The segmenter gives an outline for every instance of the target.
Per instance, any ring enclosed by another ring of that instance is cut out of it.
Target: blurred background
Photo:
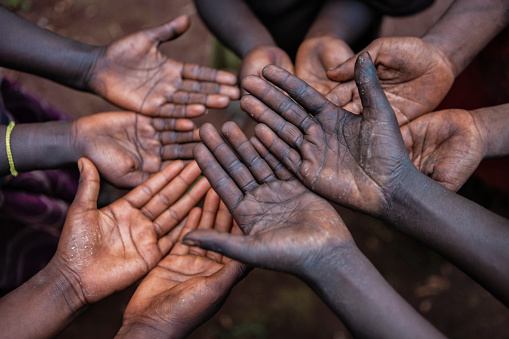
[[[376,220],[338,207],[340,213],[353,235],[359,247],[395,289],[417,310],[447,336],[453,338],[509,338],[509,310],[454,266],[440,256]],[[185,13],[191,17],[191,27],[182,37],[163,45],[163,51],[172,58],[192,63],[211,65],[215,41],[200,19],[191,0],[129,0],[115,1],[81,0],[0,0],[1,4],[40,26],[64,36],[95,45],[102,45],[144,28],[155,26]],[[351,337],[341,322],[307,286],[292,276],[256,269],[236,287],[219,313],[192,334],[191,338],[346,338]],[[30,92],[75,117],[119,109],[96,96],[75,91],[34,76],[0,68],[3,75],[19,83]],[[70,326],[60,334],[58,338],[113,338],[121,324],[123,311],[136,285],[91,306]],[[472,176],[459,193],[504,216],[509,218],[509,190],[503,191],[508,179],[492,182],[494,177],[489,169]],[[417,15],[403,18],[385,18],[382,25],[381,36],[421,36],[446,10],[451,1],[440,0],[427,10]],[[242,125],[247,135],[252,135],[253,123],[238,109],[238,103],[233,103],[227,110],[211,110],[197,122],[209,121],[220,127],[224,121],[233,120]],[[102,190],[102,201],[104,205],[124,193],[106,185]],[[458,102],[463,103],[464,96],[456,94],[447,99],[443,106],[456,107]],[[507,173],[507,166],[492,165],[496,172]],[[486,103],[492,105],[509,101],[506,93],[501,102]]]

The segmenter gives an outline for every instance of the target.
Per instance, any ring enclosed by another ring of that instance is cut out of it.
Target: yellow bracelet
[[[10,144],[10,136],[13,129],[15,125],[14,121],[11,121],[8,126],[6,132],[5,142],[7,155],[8,160],[11,174],[15,176],[19,175],[15,168]]]

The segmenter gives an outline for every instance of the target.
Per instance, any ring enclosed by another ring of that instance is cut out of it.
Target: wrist
[[[94,85],[94,81],[96,77],[95,68],[99,60],[106,54],[107,46],[94,46],[89,52],[86,58],[83,62],[80,68],[79,76],[78,81],[80,90],[100,95],[97,89]]]
[[[439,56],[451,71],[455,78],[462,72],[463,68],[455,58],[454,48],[451,48],[452,44],[450,41],[444,41],[444,38],[439,34],[426,34],[421,40],[433,49],[435,53]]]
[[[485,159],[505,156],[509,155],[509,103],[501,105],[477,109],[469,112],[473,118],[475,126],[479,131],[482,140],[484,152],[482,157]]]
[[[482,109],[478,110],[467,111],[471,116],[474,122],[474,126],[478,129],[481,139],[482,143],[483,155],[483,159],[490,157],[493,152],[491,143],[489,141],[488,127],[487,123],[483,118]]]

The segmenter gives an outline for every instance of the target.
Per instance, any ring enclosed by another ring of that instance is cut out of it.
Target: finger
[[[200,129],[200,136],[203,142],[212,153],[226,173],[234,180],[237,185],[245,194],[258,186],[257,182],[247,167],[243,164],[235,153],[225,141],[223,138],[211,124],[205,124]]]
[[[256,150],[251,144],[240,128],[233,122],[227,122],[222,127],[221,132],[231,146],[251,173],[257,181],[259,183],[263,183],[275,180],[277,179],[269,166],[260,156]]]
[[[135,188],[122,198],[131,204],[135,208],[144,210],[148,206],[142,207],[148,202],[156,196],[159,192],[166,185],[181,172],[185,165],[180,161],[176,161],[165,168],[140,185]],[[152,211],[146,215],[151,221],[161,212],[154,214],[157,211]]]
[[[98,171],[92,162],[86,158],[80,158],[78,161],[78,165],[80,173],[79,184],[76,195],[72,204],[72,208],[78,208],[82,210],[90,210],[97,209],[97,201],[100,188],[100,179]]]
[[[192,131],[196,126],[194,122],[188,119],[178,118],[180,119],[162,118],[152,118],[151,124],[155,129],[157,131]]]
[[[176,92],[166,95],[166,100],[170,103],[180,105],[192,105],[199,104],[203,105],[207,107],[216,108],[223,108],[228,106],[230,99],[224,95],[214,94],[206,95],[208,94],[180,91],[176,91]]]
[[[165,235],[158,239],[158,245],[160,252],[163,258],[177,243],[180,243],[179,236],[187,221],[187,216],[176,226]]]
[[[303,141],[303,133],[293,124],[299,122],[294,119],[294,122],[285,119],[274,112],[262,102],[253,96],[251,95],[245,95],[241,100],[241,108],[250,114],[253,119],[268,126],[279,136],[289,144],[297,148],[299,148]],[[299,123],[297,126],[302,127],[302,131],[305,132],[312,122],[308,117],[307,122],[303,125]],[[308,114],[304,112],[307,118]],[[289,98],[283,95],[284,97]]]
[[[300,154],[292,148],[281,139],[269,128],[263,124],[258,124],[255,128],[255,135],[262,143],[268,150],[271,153],[289,169],[293,173],[299,177],[299,168],[302,162]]]
[[[223,71],[202,66],[194,64],[186,64],[186,62],[183,66],[182,75],[184,79],[197,80],[212,82],[216,82],[220,84],[235,85],[237,81],[236,76],[228,72]]]
[[[144,215],[151,220],[154,220],[170,206],[174,204],[190,186],[194,183],[201,173],[200,169],[195,162],[192,163],[184,168],[182,161],[176,161],[159,173],[169,173],[173,176],[167,175],[165,176],[166,182],[157,188],[145,185],[160,174],[157,174],[145,183],[140,186],[147,186],[145,187],[139,187],[141,192],[148,192],[145,194],[151,198],[147,199],[143,207],[139,207]],[[178,167],[178,171],[172,169],[172,167]],[[133,192],[138,189],[137,187]]]
[[[194,156],[204,175],[209,181],[213,189],[214,189],[230,211],[233,211],[244,196],[242,192],[236,184],[224,170],[214,157],[207,147],[203,144],[198,144],[194,150]]]
[[[155,115],[159,117],[172,118],[193,118],[201,116],[206,112],[206,107],[202,104],[191,104],[187,105],[179,104],[169,103],[161,106],[156,111]]]
[[[161,152],[161,159],[164,160],[193,159],[193,149],[197,144],[195,141],[194,143],[178,144],[174,144],[164,145],[161,149],[160,154]]]
[[[272,153],[271,154],[268,150],[259,140],[257,137],[254,136],[249,139],[251,143],[259,154],[265,161],[270,167],[278,179],[283,180],[289,180],[295,177]]]
[[[187,132],[182,132],[168,131],[159,133],[159,137],[161,144],[165,145],[172,144],[180,144],[194,142],[199,142],[200,140],[199,133],[199,129],[195,129],[195,130]]]
[[[221,232],[230,232],[232,228],[233,224],[233,218],[231,214],[228,210],[224,202],[220,201],[219,208],[216,214],[213,230],[214,229]],[[223,257],[222,255],[212,251],[207,251],[206,256],[211,259],[217,262],[223,262]],[[242,232],[238,234],[243,234]]]
[[[331,103],[316,90],[304,81],[294,75],[283,69],[274,65],[267,65],[262,72],[264,77],[271,82],[283,90],[309,113],[313,116],[320,113],[325,108]]]
[[[154,223],[154,229],[159,236],[162,236],[175,227],[181,220],[185,218],[191,209],[196,206],[205,195],[210,188],[210,185],[206,178],[202,178],[192,186],[193,187],[176,202],[158,216]]]
[[[220,201],[219,196],[211,188],[207,193],[205,199],[201,216],[199,224],[198,229],[212,229],[214,225],[216,214],[218,211]],[[193,247],[189,249],[189,253],[200,256],[206,256],[207,251],[202,249],[198,247]]]
[[[189,28],[190,24],[190,18],[186,15],[182,15],[163,25],[150,29],[143,31],[147,34],[155,41],[162,42],[170,40],[175,38],[179,36],[183,33]]]
[[[244,96],[241,100],[241,105],[242,109],[249,113],[256,120],[264,123],[272,127],[268,122],[259,120],[262,119],[269,121],[273,119],[274,112],[278,113],[286,120],[290,122],[304,132],[306,131],[313,121],[307,112],[298,105],[289,97],[282,92],[267,81],[255,76],[247,76],[242,82],[242,87],[249,91],[254,96]],[[272,111],[266,109],[271,107]],[[257,101],[254,97],[258,99]]]
[[[226,96],[232,99],[238,99],[240,94],[239,88],[236,86],[223,85],[213,82],[200,81],[190,80],[183,80],[178,89],[187,92],[191,92],[209,94],[218,94]]]
[[[397,124],[397,120],[394,112],[381,86],[374,66],[370,56],[367,52],[360,55],[357,59],[355,70],[355,79],[359,92],[363,108],[363,117],[368,120],[381,120],[393,122]]]
[[[202,212],[201,208],[195,206],[189,213],[186,221],[184,226],[181,230],[177,241],[171,251],[171,254],[178,255],[184,255],[188,254],[190,249],[189,246],[182,243],[182,240],[187,233],[198,228],[199,223]]]

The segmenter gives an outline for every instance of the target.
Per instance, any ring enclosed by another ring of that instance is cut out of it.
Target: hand
[[[119,332],[119,337],[126,336],[147,327],[151,333],[145,336],[157,337],[157,333],[164,337],[185,337],[194,329],[203,323],[219,310],[234,285],[247,275],[249,268],[243,264],[213,252],[209,252],[195,247],[191,247],[181,243],[182,238],[189,232],[196,229],[212,229],[229,234],[242,234],[237,227],[232,228],[232,217],[217,195],[213,190],[209,190],[204,203],[203,211],[197,206],[190,212],[184,227],[180,233],[179,240],[165,258],[145,277],[128,304],[124,314],[123,326]]]
[[[400,128],[409,155],[415,166],[424,174],[430,177],[450,190],[457,191],[466,181],[476,169],[483,157],[484,149],[484,144],[480,126],[476,119],[468,110],[450,109],[426,114]]]
[[[195,157],[204,174],[232,214],[245,236],[233,235],[215,230],[199,230],[188,233],[184,238],[184,242],[217,252],[255,266],[286,272],[302,276],[318,262],[330,257],[332,251],[334,256],[342,249],[354,244],[351,236],[338,214],[328,202],[311,192],[294,178],[281,181],[233,121],[229,122],[222,127],[222,134],[228,145],[211,124],[204,125],[201,130],[201,137],[205,145],[199,144],[195,149]]]
[[[416,171],[408,157],[394,113],[381,88],[376,75],[376,71],[367,52],[357,59],[355,75],[363,106],[363,114],[357,115],[349,112],[333,104],[300,79],[275,66],[267,66],[263,72],[263,76],[286,92],[290,98],[266,81],[256,77],[247,77],[242,84],[243,88],[253,95],[242,97],[241,107],[260,123],[255,128],[256,136],[303,184],[314,192],[333,202],[377,216],[383,214],[390,204],[393,194],[408,171]]]
[[[381,38],[374,41],[358,54],[369,52],[374,61],[382,88],[386,95],[396,114],[399,125],[403,125],[436,108],[450,89],[454,80],[453,68],[449,61],[438,48],[420,39],[407,37],[403,38]],[[354,79],[354,68],[356,57],[351,59],[333,70],[327,72],[328,77],[333,81],[345,82]],[[342,107],[354,113],[361,113],[362,107],[358,92],[354,89],[351,93],[351,101]],[[343,85],[346,90],[354,88],[347,83]]]
[[[76,153],[80,156],[89,158],[95,165],[106,180],[119,187],[133,187],[139,185],[173,161],[180,159],[192,159],[192,150],[199,138],[198,130],[194,129],[195,125],[192,121],[185,119],[175,119],[153,118],[130,112],[112,112],[87,116],[73,122],[72,132]]]
[[[331,36],[321,36],[304,40],[300,46],[297,52],[295,64],[295,75],[305,81],[320,93],[325,96],[340,83],[330,80],[327,76],[327,71],[343,63],[353,56],[354,54],[350,47],[342,40]]]
[[[52,260],[61,269],[65,279],[75,282],[76,290],[85,304],[96,302],[103,298],[129,286],[142,277],[160,261],[163,256],[167,254],[177,239],[180,230],[177,226],[200,200],[210,187],[205,178],[198,181],[188,193],[183,195],[201,174],[195,161],[184,169],[181,161],[175,162],[132,191],[122,198],[99,210],[97,208],[97,199],[99,191],[99,174],[89,159],[81,158],[79,164],[81,174],[79,187],[75,199],[70,208],[63,229],[56,253]]]
[[[105,47],[104,53],[100,54],[90,71],[87,83],[89,88],[94,92],[122,108],[151,116],[174,117],[195,117],[201,115],[205,112],[205,107],[218,108],[225,108],[228,104],[230,99],[239,99],[239,90],[235,85],[236,79],[233,74],[192,64],[186,64],[169,58],[159,51],[160,44],[175,39],[184,33],[189,28],[189,17],[181,16],[157,28],[148,29],[125,37]]]

